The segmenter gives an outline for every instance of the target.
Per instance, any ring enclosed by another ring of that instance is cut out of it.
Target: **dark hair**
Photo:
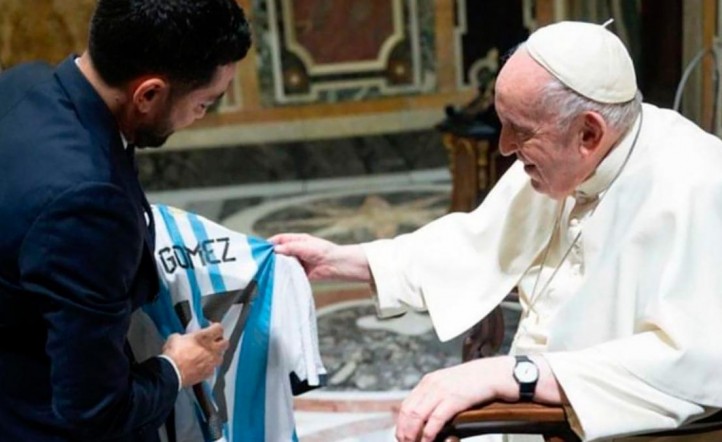
[[[179,90],[187,91],[208,85],[218,67],[241,59],[246,55],[251,43],[250,28],[243,11],[235,0],[99,0],[91,20],[89,40],[89,51],[93,64],[104,81],[112,86],[121,86],[133,79],[143,75],[152,74],[166,76],[173,87]]]

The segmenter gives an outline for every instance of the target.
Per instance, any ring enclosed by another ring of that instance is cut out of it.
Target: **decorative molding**
[[[284,27],[284,37],[286,49],[298,57],[306,68],[309,75],[315,75],[352,73],[381,70],[385,68],[391,52],[404,38],[404,31],[403,8],[402,0],[390,0],[389,10],[392,24],[392,30],[381,46],[376,59],[330,63],[321,63],[316,61],[310,51],[299,40],[296,30],[298,25],[294,12],[294,2],[290,0],[280,0],[281,4]]]
[[[404,94],[415,94],[433,91],[436,86],[429,58],[421,45],[433,45],[434,30],[428,31],[429,23],[421,23],[425,14],[433,10],[431,0],[368,0],[358,7],[382,9],[387,4],[390,20],[387,35],[378,36],[378,48],[372,56],[366,40],[364,58],[354,59],[352,54],[325,54],[326,61],[320,49],[311,47],[298,30],[315,25],[307,19],[299,22],[298,11],[304,4],[289,0],[261,0],[265,14],[260,15],[257,25],[262,35],[258,40],[258,49],[261,54],[260,75],[272,80],[261,83],[265,89],[266,105],[324,102],[353,101]],[[337,14],[352,22],[354,15],[344,10],[331,11],[331,7],[344,4],[332,2],[315,5],[322,0],[305,0],[305,6],[309,9],[324,7],[327,14]],[[360,39],[367,38],[367,31],[357,33]],[[320,36],[311,34],[310,40],[318,41]]]
[[[483,73],[485,69],[489,73],[496,73],[499,68],[499,60],[500,56],[498,48],[492,48],[487,52],[486,56],[475,61],[469,70],[469,76],[471,80],[471,86],[477,89],[481,86],[487,86],[480,84],[479,80],[485,78]]]
[[[212,110],[220,114],[234,113],[242,110],[244,104],[243,101],[242,84],[240,80],[240,69],[244,69],[244,66],[237,66],[235,75],[230,84],[227,90],[217,107]]]
[[[522,19],[524,26],[532,32],[538,28],[539,26],[534,13],[536,0],[523,0],[522,6],[523,16],[522,14],[523,19]]]
[[[496,75],[500,65],[500,58],[529,34],[525,30],[530,24],[523,19],[528,1],[516,0],[493,0],[482,2],[471,0],[455,0],[455,13],[456,19],[453,30],[456,79],[456,89],[464,90],[483,88],[488,89]]]
[[[468,29],[466,10],[466,0],[456,0],[456,21],[453,32],[455,40],[454,50],[455,58],[457,81],[457,88],[462,89],[468,89],[473,86],[472,82],[468,81],[464,78],[463,53],[463,36],[467,33]]]
[[[405,132],[428,129],[437,124],[443,117],[442,108],[435,108],[381,113],[297,120],[284,120],[234,125],[232,124],[206,128],[186,129],[174,134],[165,145],[166,149],[189,149],[207,147],[219,147],[258,143],[288,142],[300,140],[314,140]]]

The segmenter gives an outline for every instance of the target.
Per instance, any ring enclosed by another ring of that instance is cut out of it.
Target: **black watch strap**
[[[514,377],[519,385],[519,400],[525,402],[529,402],[533,400],[538,379],[539,373],[538,369],[535,363],[525,355],[515,356],[516,362],[514,369]]]

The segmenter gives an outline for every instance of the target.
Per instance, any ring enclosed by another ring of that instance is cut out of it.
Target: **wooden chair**
[[[569,426],[565,410],[562,406],[554,406],[531,403],[516,403],[494,402],[472,408],[460,413],[447,423],[434,442],[459,442],[462,438],[486,434],[541,434],[547,442],[575,442],[580,440]],[[466,361],[482,357],[494,356],[502,345],[504,334],[504,319],[500,305],[475,326],[471,330],[463,342],[462,359]],[[673,430],[644,434],[644,436],[675,436],[698,434],[722,430],[722,410],[708,417]]]

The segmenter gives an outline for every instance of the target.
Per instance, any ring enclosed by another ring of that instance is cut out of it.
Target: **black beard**
[[[159,130],[151,128],[139,128],[136,132],[134,141],[137,147],[142,148],[158,148],[165,144],[168,139],[174,132],[165,132],[161,133]]]

